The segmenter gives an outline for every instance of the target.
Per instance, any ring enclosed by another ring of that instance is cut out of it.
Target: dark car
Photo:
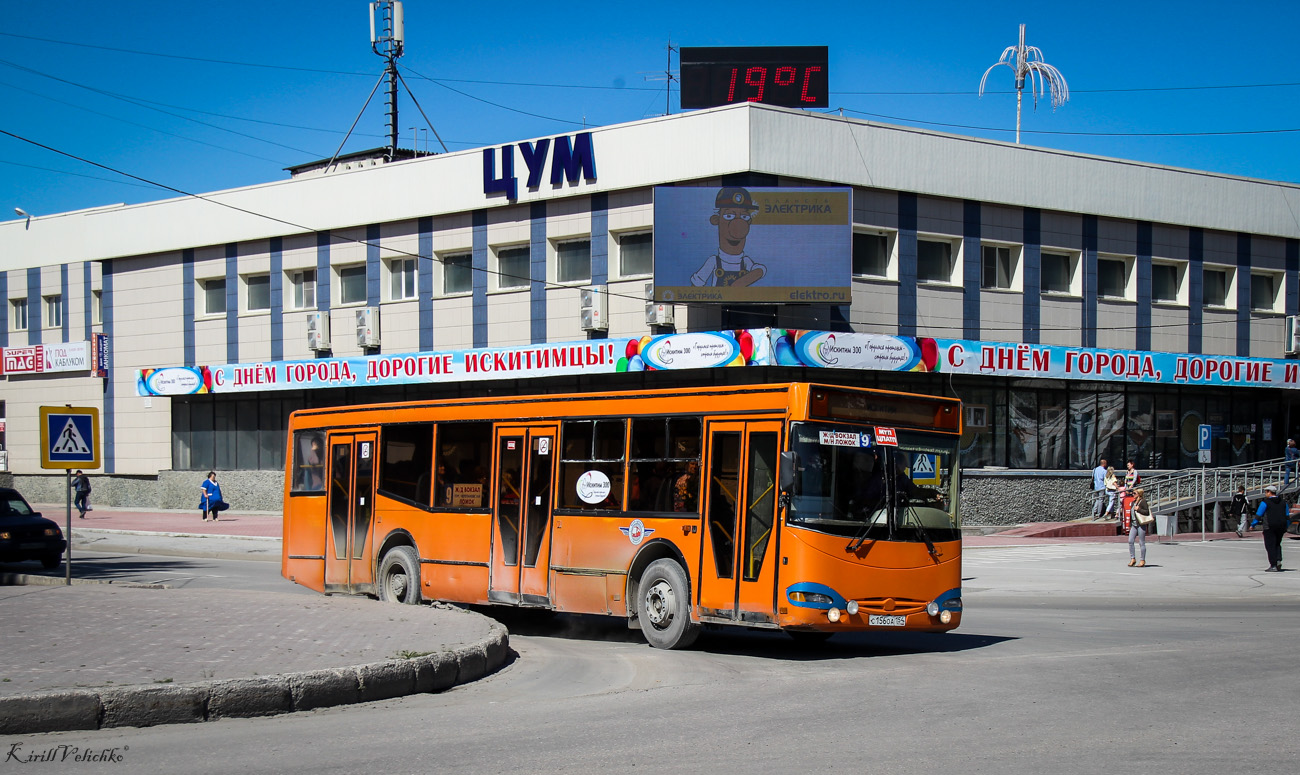
[[[57,524],[35,512],[19,492],[11,488],[0,487],[0,562],[15,562],[27,560],[38,560],[45,569],[54,569],[61,563],[66,545],[62,532]]]

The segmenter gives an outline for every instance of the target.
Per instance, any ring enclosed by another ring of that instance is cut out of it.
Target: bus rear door
[[[550,605],[549,587],[550,526],[556,455],[556,428],[552,426],[517,426],[496,428],[496,467],[494,472],[493,525],[491,573],[488,599],[493,602],[542,606]]]
[[[775,529],[777,513],[777,465],[781,425],[780,421],[716,422],[709,425],[709,452],[705,512],[705,530],[699,588],[700,615],[704,620],[775,626]]]
[[[329,449],[328,542],[325,554],[325,591],[361,592],[373,584],[372,523],[375,484],[374,479],[377,434],[373,432],[330,434],[327,441]]]

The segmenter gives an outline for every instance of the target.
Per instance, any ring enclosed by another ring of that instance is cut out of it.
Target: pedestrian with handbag
[[[215,472],[210,471],[206,479],[201,483],[200,488],[202,493],[200,506],[202,513],[203,521],[207,522],[210,518],[214,523],[218,518],[218,513],[229,508],[228,504],[223,500],[220,486],[217,481],[217,476]]]
[[[1146,567],[1146,537],[1149,529],[1154,526],[1155,518],[1147,501],[1143,489],[1139,488],[1135,492],[1135,499],[1131,507],[1131,521],[1128,541],[1130,557],[1129,566]],[[1140,546],[1140,555],[1135,549],[1135,538]]]

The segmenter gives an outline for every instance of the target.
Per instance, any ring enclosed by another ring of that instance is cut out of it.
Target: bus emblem
[[[628,536],[630,541],[634,546],[640,544],[647,537],[656,531],[652,528],[646,528],[640,519],[636,519],[628,526],[618,528],[624,535]]]

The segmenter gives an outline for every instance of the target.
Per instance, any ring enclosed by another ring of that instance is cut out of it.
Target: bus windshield
[[[792,426],[791,446],[794,469],[787,520],[789,524],[856,539],[919,542],[956,541],[961,537],[957,509],[957,439],[940,435],[899,430],[896,447],[877,444],[870,428],[814,423],[797,423]]]

